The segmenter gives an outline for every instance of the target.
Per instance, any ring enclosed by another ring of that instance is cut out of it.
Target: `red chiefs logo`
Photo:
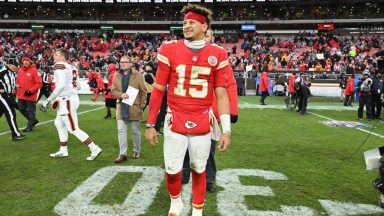
[[[216,65],[218,61],[216,57],[214,56],[209,56],[208,58],[208,62],[211,66],[215,66]]]
[[[185,126],[187,129],[191,129],[197,127],[197,124],[191,121],[186,121]]]

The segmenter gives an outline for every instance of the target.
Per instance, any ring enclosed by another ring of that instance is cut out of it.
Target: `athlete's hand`
[[[156,145],[158,142],[157,131],[153,128],[147,128],[146,131],[146,139],[148,143],[152,145]]]
[[[47,108],[49,104],[51,101],[47,99],[42,103],[42,107],[41,105],[40,109],[42,112],[46,112],[47,110]]]
[[[220,138],[220,140],[218,146],[218,150],[222,152],[225,152],[228,148],[230,144],[230,135],[227,133],[223,133]]]

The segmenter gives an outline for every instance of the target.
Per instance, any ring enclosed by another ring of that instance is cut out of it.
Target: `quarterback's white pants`
[[[164,155],[165,167],[166,173],[170,174],[174,174],[178,173],[182,170],[183,164],[184,159],[186,151],[188,148],[190,159],[191,167],[194,171],[198,173],[202,173],[205,169],[208,157],[210,152],[211,142],[211,132],[204,135],[185,135],[176,133],[172,131],[168,125],[169,120],[173,114],[168,113],[165,118],[164,125]]]
[[[57,115],[54,123],[57,129],[59,136],[60,142],[68,142],[68,132],[75,135],[82,143],[90,136],[80,129],[78,125],[77,110],[79,106],[79,99],[77,95],[73,95],[66,97],[56,99],[59,100],[59,103],[57,111]]]

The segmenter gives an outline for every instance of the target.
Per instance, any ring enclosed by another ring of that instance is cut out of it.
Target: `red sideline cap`
[[[203,15],[190,11],[185,15],[184,20],[191,19],[195,20],[203,24],[207,23],[206,19]]]

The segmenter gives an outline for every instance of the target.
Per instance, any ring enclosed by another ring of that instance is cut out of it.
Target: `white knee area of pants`
[[[70,131],[69,132],[77,137],[80,141],[84,141],[89,137],[85,132],[78,128],[79,129],[77,129],[73,131],[68,130]]]
[[[200,174],[204,172],[206,167],[206,161],[205,163],[201,161],[197,161],[199,162],[191,162],[191,169],[195,171],[196,173]]]
[[[68,133],[66,128],[64,124],[61,120],[60,118],[56,118],[54,122],[55,127],[56,126],[59,136],[60,143],[61,142],[67,142],[68,140]]]
[[[165,169],[166,173],[171,174],[175,174],[181,171],[182,169],[184,159],[186,151],[188,147],[188,136],[172,132],[169,126],[165,123],[164,128],[164,147],[163,145],[164,151],[164,159]],[[167,114],[165,118],[165,122],[167,122],[171,116],[170,114]]]

